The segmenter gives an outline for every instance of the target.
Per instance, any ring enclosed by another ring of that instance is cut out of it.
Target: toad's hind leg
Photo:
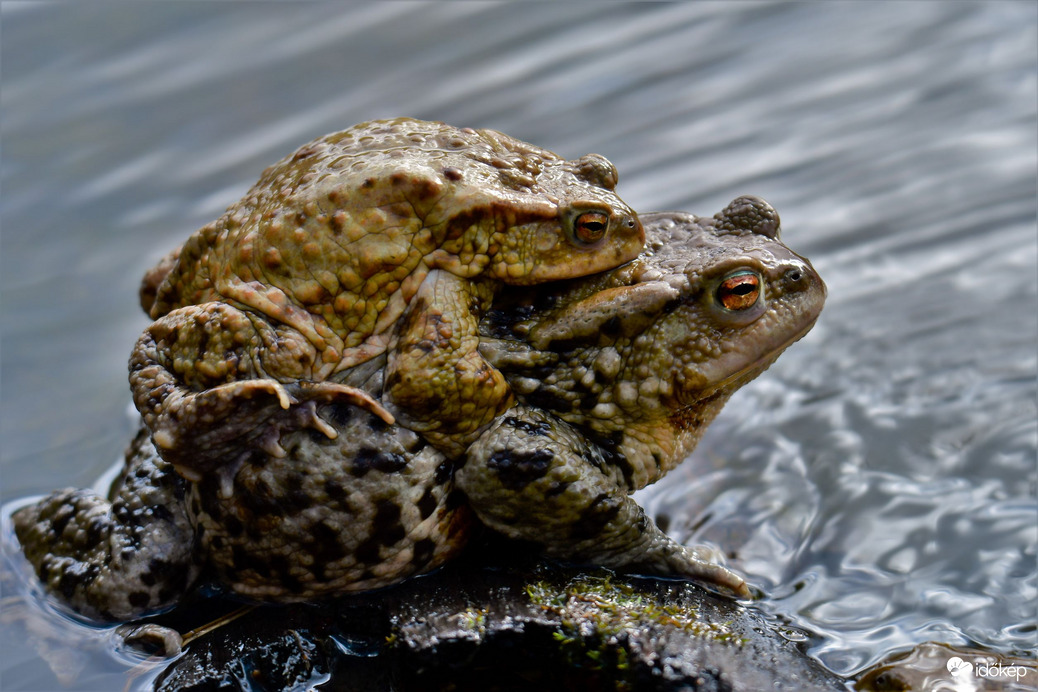
[[[664,534],[628,494],[619,471],[607,464],[603,455],[574,428],[542,411],[519,406],[498,419],[469,449],[464,465],[456,472],[455,480],[479,518],[490,527],[507,536],[540,544],[548,555],[563,559],[664,576],[681,576],[716,585],[742,596],[749,594],[745,581],[730,570],[705,560]]]
[[[126,467],[107,500],[88,490],[61,490],[13,514],[14,529],[26,556],[48,591],[85,617],[106,621],[126,620],[173,605],[193,583],[200,571],[195,558],[194,533],[184,506],[185,482],[156,453],[143,426],[128,450]]]
[[[491,421],[510,407],[513,396],[502,374],[478,353],[478,320],[494,296],[490,283],[460,278],[444,270],[433,270],[425,278],[399,322],[389,348],[383,400],[394,415],[404,426],[421,434],[432,444],[449,456],[459,456]]]
[[[275,324],[226,304],[214,302],[177,309],[155,321],[139,339],[130,360],[130,381],[134,401],[162,457],[190,480],[199,480],[206,472],[231,469],[251,448],[259,448],[278,457],[284,454],[277,442],[282,432],[311,427],[332,438],[335,431],[315,414],[317,404],[336,402],[359,406],[392,423],[392,416],[366,392],[343,384],[311,380],[317,355],[315,349],[296,331],[284,325]]]

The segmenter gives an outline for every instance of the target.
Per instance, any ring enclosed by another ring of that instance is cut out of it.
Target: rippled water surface
[[[1038,340],[1036,225],[1038,6],[1032,2],[568,4],[57,3],[2,4],[2,231],[0,265],[2,296],[2,500],[90,483],[119,456],[130,432],[124,362],[146,320],[135,303],[138,278],[149,265],[240,195],[267,165],[314,136],[371,118],[404,115],[498,129],[571,157],[595,150],[620,169],[620,194],[638,210],[680,209],[711,215],[740,193],[763,195],[782,213],[785,242],[812,260],[829,285],[829,302],[815,330],[731,402],[691,460],[640,497],[682,539],[715,543],[768,595],[760,606],[807,633],[810,652],[840,674],[852,675],[890,654],[930,640],[1031,657],[1036,651],[1036,347]],[[74,689],[121,689],[130,663],[111,656],[108,643],[51,617],[39,619],[8,576],[2,611],[0,688],[7,690],[51,689],[70,679]]]

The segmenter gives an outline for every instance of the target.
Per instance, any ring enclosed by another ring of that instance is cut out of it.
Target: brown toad
[[[779,241],[779,218],[773,207],[756,197],[740,197],[712,219],[677,212],[642,215],[649,241],[639,259],[609,272],[534,290],[510,303],[501,300],[483,321],[482,354],[505,374],[519,401],[472,445],[454,479],[480,521],[505,535],[540,543],[548,555],[653,574],[694,577],[745,595],[743,579],[668,538],[645,514],[629,494],[659,479],[689,455],[707,426],[737,389],[759,375],[788,347],[811,329],[824,304],[825,286],[808,261],[792,252]]]
[[[80,613],[103,619],[125,619],[175,603],[204,567],[236,593],[263,600],[290,601],[384,586],[437,567],[464,547],[476,517],[495,531],[541,544],[548,555],[620,568],[693,577],[745,594],[743,579],[666,537],[628,495],[654,481],[685,458],[731,393],[765,369],[787,346],[810,330],[824,302],[825,288],[810,264],[778,242],[778,217],[766,202],[742,197],[712,219],[677,213],[645,215],[649,241],[639,259],[603,274],[525,290],[505,300],[502,296],[480,322],[480,352],[505,375],[519,403],[496,419],[460,459],[450,459],[410,429],[385,423],[368,409],[339,401],[315,403],[315,413],[338,434],[334,439],[317,430],[280,424],[299,411],[276,409],[279,455],[253,448],[234,474],[205,474],[196,482],[181,477],[157,454],[145,426],[127,453],[126,468],[107,500],[86,491],[64,490],[15,514],[16,532],[43,583]],[[341,374],[346,385],[375,393],[382,388],[387,358],[383,355]],[[295,397],[301,385],[284,386]]]
[[[334,437],[334,429],[313,414],[315,404],[336,400],[366,407],[388,422],[398,421],[450,454],[457,454],[514,400],[502,376],[479,355],[477,325],[497,286],[534,284],[607,270],[638,256],[645,236],[635,213],[615,195],[616,169],[603,157],[591,154],[572,161],[491,130],[460,129],[437,123],[402,118],[366,123],[316,139],[267,169],[253,188],[217,220],[199,230],[146,276],[141,302],[155,321],[141,338],[131,360],[131,383],[135,402],[162,456],[193,480],[212,470],[231,473],[241,448],[258,446],[278,455],[276,440],[285,425],[311,427]],[[345,371],[387,353],[385,388],[370,394],[337,381]],[[296,409],[290,420],[275,411]]]

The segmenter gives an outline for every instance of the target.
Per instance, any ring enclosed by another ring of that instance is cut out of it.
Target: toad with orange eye
[[[321,403],[339,402],[366,407],[387,423],[399,422],[451,456],[457,455],[515,400],[501,374],[478,353],[477,322],[502,284],[526,285],[576,277],[613,268],[639,255],[645,236],[636,215],[614,192],[618,173],[608,160],[592,153],[569,162],[553,153],[491,130],[458,129],[444,124],[401,118],[367,123],[314,140],[265,171],[257,184],[221,217],[198,231],[145,277],[141,303],[154,321],[138,342],[129,367],[134,400],[162,456],[192,481],[211,473],[232,475],[248,449],[280,454],[276,439],[286,426],[309,428],[332,438],[336,431],[313,413]],[[375,394],[361,390],[350,370],[385,356],[384,388]]]
[[[686,459],[706,427],[735,390],[764,371],[784,349],[809,331],[823,306],[826,288],[809,263],[779,242],[779,214],[759,197],[740,197],[712,219],[677,212],[641,214],[648,236],[642,256],[614,270],[566,283],[565,291],[554,285],[538,286],[511,305],[502,295],[483,322],[481,352],[504,373],[519,402],[472,445],[454,479],[482,523],[509,536],[542,545],[551,556],[647,573],[691,577],[745,596],[749,589],[740,576],[706,558],[706,553],[680,545],[657,528],[630,496]]]

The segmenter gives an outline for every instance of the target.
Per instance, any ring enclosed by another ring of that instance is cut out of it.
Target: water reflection
[[[704,3],[605,6],[400,3],[354,5],[160,2],[136,5],[80,4],[3,5],[4,101],[0,276],[4,346],[0,395],[4,499],[90,482],[119,454],[133,426],[126,417],[125,357],[145,321],[135,303],[136,280],[156,258],[240,195],[264,166],[313,136],[370,118],[402,114],[496,128],[567,155],[598,150],[618,164],[622,196],[642,210],[679,208],[710,215],[741,193],[761,194],[782,212],[787,243],[812,259],[829,286],[829,303],[816,329],[730,404],[694,458],[642,498],[682,539],[713,542],[733,554],[732,563],[770,594],[761,606],[814,634],[811,651],[836,671],[847,674],[928,639],[1028,656],[1035,652],[1036,434],[1036,83],[1038,8],[1027,2],[838,4]],[[4,688],[39,688],[53,680],[16,609],[4,605]],[[81,682],[114,689],[123,674],[98,648],[80,648]]]

